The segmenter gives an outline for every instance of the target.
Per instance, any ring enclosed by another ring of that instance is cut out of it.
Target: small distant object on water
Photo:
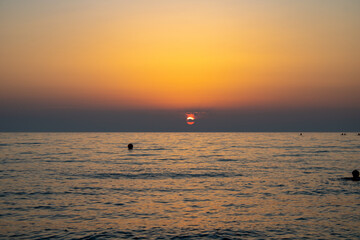
[[[131,144],[128,144],[128,149],[131,150],[133,149],[133,144],[129,143]]]
[[[341,133],[341,135],[346,135],[346,133]]]
[[[342,179],[346,180],[359,181],[360,181],[359,172],[358,170],[353,170],[352,173],[353,177],[348,177]]]
[[[299,135],[302,136],[304,134],[300,133]]]
[[[356,134],[359,136],[360,136],[360,133]]]

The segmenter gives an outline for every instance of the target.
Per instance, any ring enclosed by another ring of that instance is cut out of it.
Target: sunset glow
[[[37,108],[155,109],[187,109],[282,108],[333,107],[355,107],[360,103],[360,68],[358,54],[360,50],[360,5],[358,1],[246,1],[225,0],[221,1],[144,1],[4,1],[0,3],[0,25],[1,29],[0,46],[0,101],[8,106],[17,106]]]

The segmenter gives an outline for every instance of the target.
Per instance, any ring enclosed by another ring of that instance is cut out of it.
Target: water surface
[[[360,137],[353,133],[342,136],[338,133],[305,133],[302,137],[297,133],[0,133],[0,237],[6,239],[44,239],[48,238],[71,239],[110,239],[114,238],[155,239],[359,239],[360,233],[360,182],[345,181],[340,178],[351,176],[351,170],[360,168]],[[130,151],[126,147],[129,142],[134,143],[134,150]]]

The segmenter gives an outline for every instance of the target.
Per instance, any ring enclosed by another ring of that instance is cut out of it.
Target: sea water
[[[360,239],[360,182],[342,180],[341,177],[351,177],[351,171],[360,168],[360,137],[355,132],[344,135],[337,133],[305,133],[301,136],[297,133],[0,133],[0,239],[7,239]],[[126,149],[129,142],[134,144],[134,150]]]

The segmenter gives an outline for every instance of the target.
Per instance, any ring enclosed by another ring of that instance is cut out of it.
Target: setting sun
[[[195,114],[191,113],[187,113],[186,116],[186,118],[187,116],[186,121],[188,125],[193,125],[195,122]]]

